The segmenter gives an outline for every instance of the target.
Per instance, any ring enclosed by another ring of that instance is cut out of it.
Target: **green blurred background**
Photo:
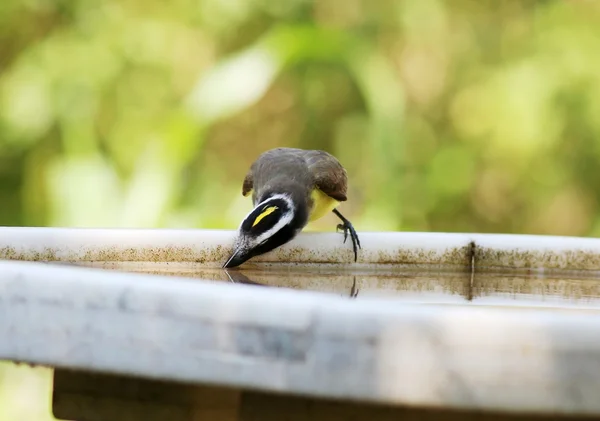
[[[283,1],[255,0],[1,0],[0,13],[0,225],[115,227],[236,228],[251,202],[241,196],[241,181],[252,160],[265,149],[282,146],[324,149],[338,156],[350,174],[350,199],[341,208],[359,230],[384,230],[521,233],[593,236],[600,234],[600,2],[592,1],[358,0]],[[0,364],[0,420],[49,419],[49,372]],[[310,227],[317,230],[334,230],[337,222],[332,214]]]

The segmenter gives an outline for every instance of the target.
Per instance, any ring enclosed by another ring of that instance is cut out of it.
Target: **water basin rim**
[[[274,251],[252,259],[249,264],[265,265],[274,264],[303,264],[361,266],[372,265],[414,267],[422,266],[492,268],[541,271],[545,270],[600,271],[600,239],[591,238],[535,235],[425,232],[361,232],[360,237],[363,246],[357,264],[353,262],[351,246],[343,243],[341,234],[333,232],[306,232],[300,234],[296,239]],[[230,252],[235,234],[235,230],[191,229],[57,228],[42,227],[0,227],[0,260],[50,261],[181,262],[212,266],[222,264]]]
[[[11,316],[0,320],[0,358],[50,366],[183,381],[204,382],[318,396],[389,403],[455,407],[500,408],[507,406],[515,410],[545,412],[600,413],[598,399],[580,399],[581,393],[599,387],[600,343],[596,334],[600,316],[561,312],[448,307],[399,306],[371,300],[361,302],[319,293],[256,288],[242,285],[195,283],[180,278],[167,283],[150,275],[114,273],[94,269],[52,266],[31,262],[0,262],[0,309]],[[263,375],[274,364],[286,368],[286,379]],[[331,359],[332,351],[348,364],[344,376],[335,375],[339,365]],[[521,375],[515,385],[513,369]],[[362,381],[344,381],[347,375]],[[552,395],[547,393],[548,383],[554,387]],[[460,387],[470,392],[451,393]],[[215,329],[221,333],[209,342]],[[584,362],[590,371],[581,371]],[[324,370],[329,381],[321,379]],[[276,359],[268,353],[278,351]],[[216,339],[235,338],[234,342]],[[562,370],[557,375],[549,368]]]

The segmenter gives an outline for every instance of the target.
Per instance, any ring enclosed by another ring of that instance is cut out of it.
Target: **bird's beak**
[[[240,265],[252,257],[251,254],[242,248],[237,248],[225,263],[222,268],[232,268]]]

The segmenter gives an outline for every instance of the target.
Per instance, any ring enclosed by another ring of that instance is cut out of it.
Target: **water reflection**
[[[262,286],[267,286],[267,285],[257,282],[251,280],[241,272],[238,270],[234,270],[224,269],[225,274],[228,276],[229,280],[233,283],[237,283],[253,285]]]
[[[196,267],[169,263],[128,263],[95,262],[77,264],[105,269],[200,279],[204,282],[228,282],[267,287],[274,287],[316,291],[360,299],[375,298],[430,305],[481,305],[499,307],[546,307],[588,310],[600,310],[600,277],[580,275],[536,274],[522,274],[491,272],[472,273],[464,271],[385,268],[353,269],[341,267],[329,267],[324,265],[272,266],[267,268],[247,267],[226,270],[219,268]]]
[[[238,269],[224,269],[224,271],[231,282],[251,285],[276,287],[278,285],[270,285],[258,282],[252,281],[249,277],[245,275]],[[349,293],[349,298],[357,298],[359,290],[357,286],[356,277],[357,276],[353,276],[353,281]]]

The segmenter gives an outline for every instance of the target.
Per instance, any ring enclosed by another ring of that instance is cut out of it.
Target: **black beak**
[[[253,256],[249,253],[247,253],[240,249],[236,249],[230,257],[224,264],[221,268],[231,268],[236,267],[240,265],[245,262]]]

